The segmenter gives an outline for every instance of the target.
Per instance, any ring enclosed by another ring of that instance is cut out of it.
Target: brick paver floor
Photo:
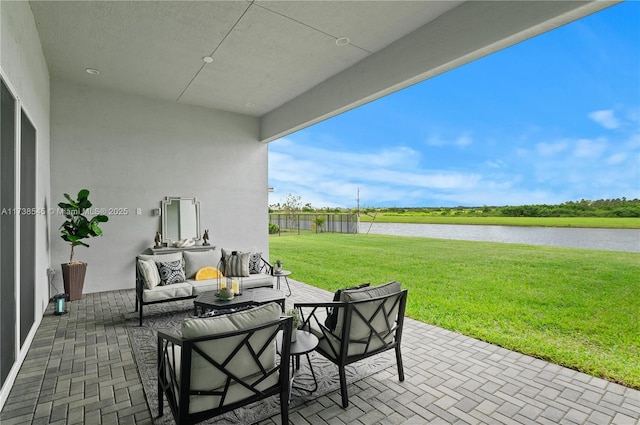
[[[399,382],[395,365],[349,386],[349,408],[341,409],[339,390],[292,409],[290,419],[293,424],[367,425],[372,424],[591,424],[640,425],[640,392],[635,390],[416,321],[406,319],[402,346],[406,381]],[[0,414],[1,425],[26,424],[148,424],[153,422],[142,388],[125,325],[125,318],[133,314],[135,296],[133,289],[85,295],[81,300],[69,303],[70,314],[54,317],[52,304],[44,316],[11,392]],[[332,294],[290,279],[294,295],[286,300],[288,308],[296,301],[329,300]],[[263,425],[280,424],[278,415],[259,423]],[[152,313],[154,306],[147,306],[144,311]]]

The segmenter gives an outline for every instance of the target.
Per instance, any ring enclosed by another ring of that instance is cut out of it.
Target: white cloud
[[[606,143],[602,140],[580,139],[576,141],[575,147],[573,153],[575,157],[582,158],[599,158],[606,149]]]
[[[435,136],[428,138],[425,142],[426,145],[435,147],[444,146],[448,144],[448,142],[443,139],[436,136]]]
[[[539,155],[544,156],[553,156],[561,152],[566,150],[568,147],[568,143],[565,141],[561,141],[559,142],[551,143],[543,142],[536,144],[536,150]]]
[[[470,136],[464,135],[462,135],[456,139],[455,144],[456,146],[463,147],[469,146],[473,142]]]
[[[588,115],[588,117],[605,128],[610,129],[616,129],[620,127],[620,122],[615,116],[613,110],[609,109],[610,110],[601,110],[590,112]]]
[[[610,156],[606,159],[606,164],[609,165],[617,165],[623,163],[628,157],[629,156],[625,153],[617,153]]]
[[[380,202],[395,203],[399,205],[419,205],[434,192],[445,191],[451,192],[472,190],[482,178],[478,173],[420,168],[421,153],[411,148],[401,146],[380,149],[363,153],[339,151],[301,145],[292,140],[284,141],[271,142],[269,149],[269,185],[275,188],[269,197],[270,204],[282,202],[288,192],[301,196],[301,203],[310,203],[316,207],[333,206],[354,207],[358,187],[364,192],[373,194],[377,206]]]
[[[269,196],[270,204],[282,202],[287,193],[299,195],[303,204],[310,203],[315,207],[355,207],[358,188],[360,193],[361,206],[398,206],[515,205],[541,203],[551,204],[580,199],[594,199],[625,196],[629,198],[640,197],[640,189],[637,185],[640,163],[631,159],[640,157],[640,133],[636,130],[613,133],[606,138],[587,133],[581,138],[560,137],[535,140],[531,137],[526,140],[511,144],[503,140],[519,140],[517,135],[505,136],[491,148],[472,143],[471,138],[463,135],[455,139],[431,138],[429,144],[443,149],[407,145],[397,146],[394,140],[383,140],[378,143],[353,143],[336,139],[327,144],[321,135],[297,137],[271,142],[269,146],[269,185],[276,189]],[[458,144],[470,146],[463,150]],[[482,140],[487,140],[486,135],[482,134]]]
[[[463,134],[459,136],[451,139],[445,139],[438,136],[432,136],[426,139],[425,144],[428,146],[438,147],[449,146],[454,146],[458,147],[463,148],[472,144],[474,140],[467,134]]]
[[[488,160],[484,163],[490,168],[493,168],[498,169],[505,168],[506,166],[505,162],[501,160],[497,159],[498,160]]]

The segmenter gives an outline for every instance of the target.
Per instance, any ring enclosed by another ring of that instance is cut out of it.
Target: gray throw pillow
[[[154,260],[152,259],[144,260],[139,258],[138,263],[138,268],[144,284],[145,289],[152,289],[160,284],[160,277],[158,269]]]
[[[193,252],[186,251],[183,253],[185,264],[185,277],[188,279],[193,279],[198,271],[199,270],[204,267],[211,267],[218,268],[220,260],[220,252],[212,249],[207,251]]]

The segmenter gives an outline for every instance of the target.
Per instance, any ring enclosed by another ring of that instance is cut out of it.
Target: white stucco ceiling
[[[616,2],[546,1],[236,1],[30,1],[51,77],[148,97],[263,117],[263,139],[268,140],[389,93],[481,56],[611,5]],[[335,41],[347,36],[351,43],[340,47]],[[99,69],[100,75],[87,75],[85,68]],[[213,63],[204,64],[203,56],[212,56]]]

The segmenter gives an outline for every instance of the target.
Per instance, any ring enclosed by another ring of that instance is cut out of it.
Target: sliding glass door
[[[2,350],[0,350],[0,386],[3,385],[16,359],[16,306],[15,283],[16,272],[15,267],[15,232],[16,228],[15,211],[15,188],[16,184],[15,143],[16,130],[15,125],[15,100],[4,82],[0,80],[0,222],[0,341],[2,341]]]
[[[21,117],[20,148],[20,248],[20,347],[22,347],[35,321],[35,250],[36,226],[36,130],[22,109]]]

